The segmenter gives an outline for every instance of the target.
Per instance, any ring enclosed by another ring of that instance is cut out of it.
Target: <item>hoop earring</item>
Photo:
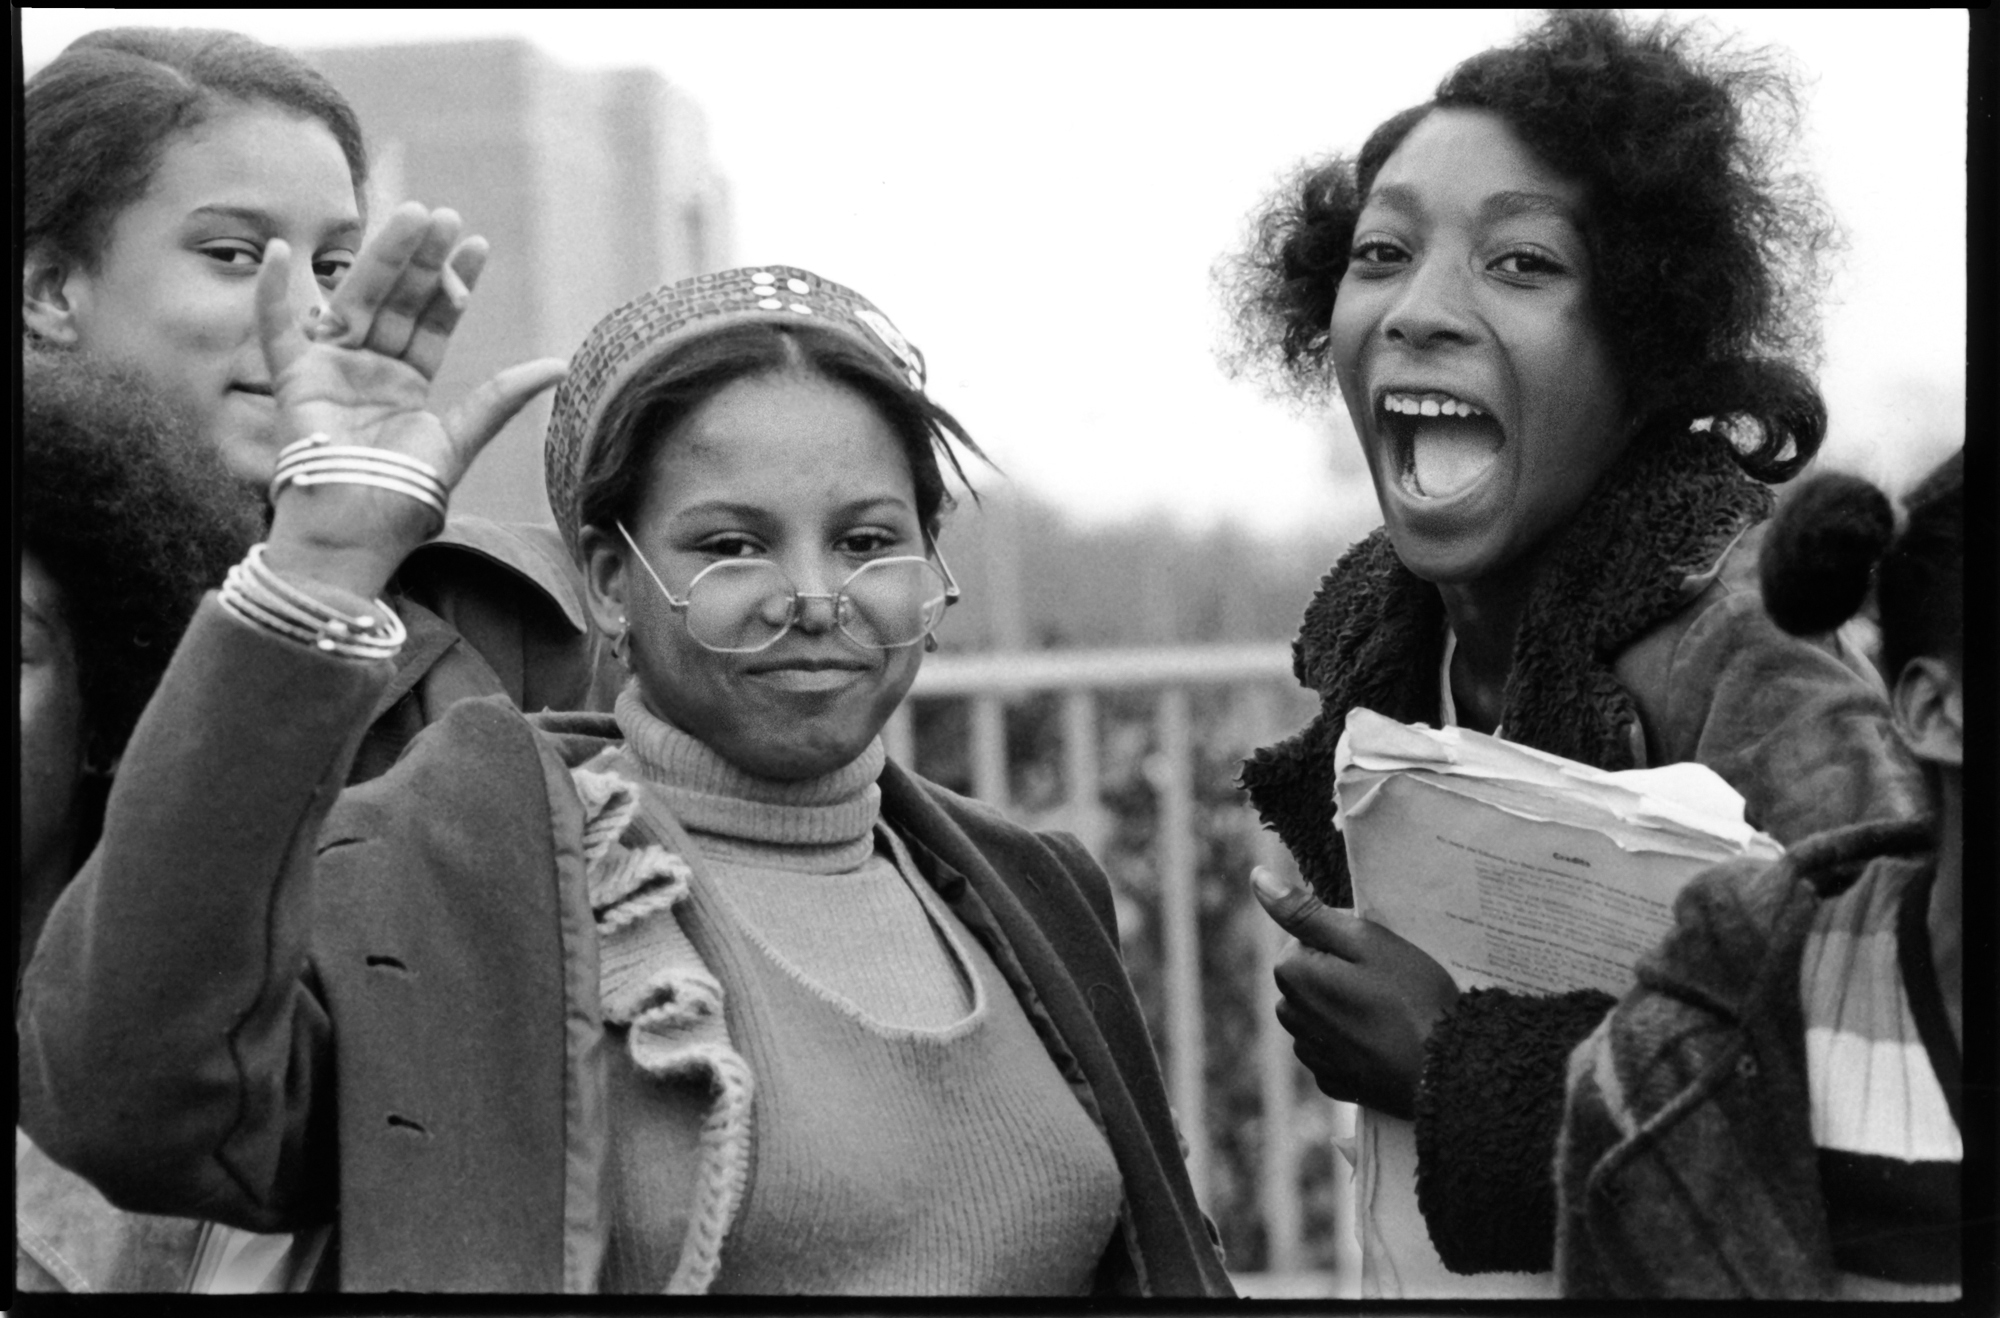
[[[621,616],[618,621],[618,630],[610,639],[610,646],[614,655],[624,667],[631,668],[630,651],[630,634],[628,620]]]

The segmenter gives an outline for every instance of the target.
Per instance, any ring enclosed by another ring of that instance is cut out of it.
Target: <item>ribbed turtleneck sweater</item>
[[[960,1019],[970,1007],[971,994],[923,907],[877,834],[884,749],[878,738],[850,764],[818,777],[782,783],[744,773],[698,740],[646,711],[634,688],[627,687],[615,710],[629,750],[727,893],[729,904],[769,947],[809,979],[852,1002],[881,1023],[910,1027],[939,1027]]]
[[[715,1292],[776,1294],[1072,1294],[1086,1291],[1118,1217],[1122,1186],[1108,1144],[1068,1087],[993,961],[921,877],[880,817],[881,742],[829,775],[787,783],[747,775],[688,734],[652,715],[629,687],[615,709],[631,757],[697,849],[689,898],[676,915],[723,988],[728,1033],[755,1077],[750,1187],[724,1245]],[[604,1280],[611,1290],[659,1290],[675,1264],[666,1229],[680,1192],[648,1175],[647,1135],[660,1114],[645,1077],[621,1067],[613,1082],[613,1235]]]

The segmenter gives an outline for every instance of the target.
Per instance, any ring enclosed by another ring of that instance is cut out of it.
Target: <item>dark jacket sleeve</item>
[[[349,760],[392,665],[345,660],[269,635],[231,616],[210,596],[200,607],[123,756],[98,849],[52,911],[25,977],[17,1008],[22,1127],[51,1157],[89,1179],[114,1203],[129,1210],[211,1218],[255,1230],[289,1230],[330,1217],[337,1191],[332,1133],[330,1032],[308,968],[309,889],[319,828],[342,788]]]
[[[1735,564],[1693,607],[1621,655],[1617,674],[1635,696],[1655,763],[1696,761],[1711,767],[1745,798],[1747,819],[1786,844],[1841,824],[1918,815],[1924,800],[1920,774],[1896,738],[1881,691],[1839,655],[1831,637],[1811,641],[1786,635],[1767,619],[1757,595],[1741,586],[1741,564]],[[1468,994],[1439,1027],[1429,1044],[1418,1114],[1419,1200],[1440,1258],[1455,1271],[1539,1271],[1550,1267],[1555,1227],[1554,1192],[1549,1173],[1562,1106],[1566,1059],[1613,1001],[1602,993],[1543,998],[1513,994]]]
[[[1563,1109],[1563,1080],[1570,1052],[1604,1017],[1615,999],[1596,990],[1540,997],[1495,989],[1468,991],[1434,1031],[1426,1046],[1426,1067],[1417,1102],[1418,1200],[1440,1258],[1453,1272],[1542,1271],[1551,1267],[1556,1193],[1548,1172]]]
[[[1575,1298],[1826,1298],[1833,1267],[1812,1133],[1798,977],[1801,953],[1817,902],[1813,883],[1799,883],[1799,865],[1895,836],[1878,824],[1809,840],[1774,866],[1746,859],[1717,866],[1689,883],[1675,902],[1675,928],[1639,965],[1637,983],[1575,1052],[1568,1067],[1568,1095],[1554,1166],[1558,1197],[1555,1263],[1564,1296]]]
[[[1591,1174],[1623,1139],[1625,1127],[1632,1123],[1615,1076],[1609,1018],[1579,1045],[1568,1062],[1567,1096],[1557,1143],[1555,1174],[1557,1206],[1553,1261],[1564,1296],[1575,1298],[1603,1297],[1612,1294],[1610,1273],[1586,1220]]]

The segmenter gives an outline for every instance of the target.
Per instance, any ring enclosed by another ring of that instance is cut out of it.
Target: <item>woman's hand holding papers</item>
[[[1425,1043],[1435,1023],[1457,1002],[1458,988],[1440,964],[1409,941],[1352,912],[1328,907],[1305,886],[1289,885],[1266,868],[1252,869],[1252,887],[1265,911],[1300,943],[1279,964],[1275,976],[1283,998],[1276,1009],[1279,1021],[1294,1038],[1294,1051],[1326,1095],[1403,1119],[1412,1119],[1423,1067]]]

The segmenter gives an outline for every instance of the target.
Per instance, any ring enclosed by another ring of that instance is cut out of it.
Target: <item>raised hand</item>
[[[478,453],[524,404],[562,377],[561,361],[536,360],[500,371],[442,416],[431,408],[430,387],[487,258],[483,238],[460,239],[461,219],[447,208],[433,211],[413,202],[399,207],[362,251],[323,312],[312,318],[291,303],[288,246],[275,239],[266,250],[256,289],[260,337],[273,382],[284,442],[324,433],[335,443],[383,449],[430,464],[447,490],[456,486]],[[364,485],[289,486],[277,501],[266,560],[280,571],[368,597],[378,594],[407,553],[436,529],[433,511],[405,495]]]
[[[1326,1095],[1406,1119],[1413,1117],[1423,1066],[1424,1046],[1434,1025],[1457,1000],[1458,989],[1447,971],[1424,951],[1385,928],[1351,912],[1328,907],[1306,887],[1285,885],[1261,866],[1252,872],[1252,888],[1264,910],[1300,944],[1279,962],[1275,975],[1282,997],[1275,1013],[1294,1040],[1294,1051]]]

